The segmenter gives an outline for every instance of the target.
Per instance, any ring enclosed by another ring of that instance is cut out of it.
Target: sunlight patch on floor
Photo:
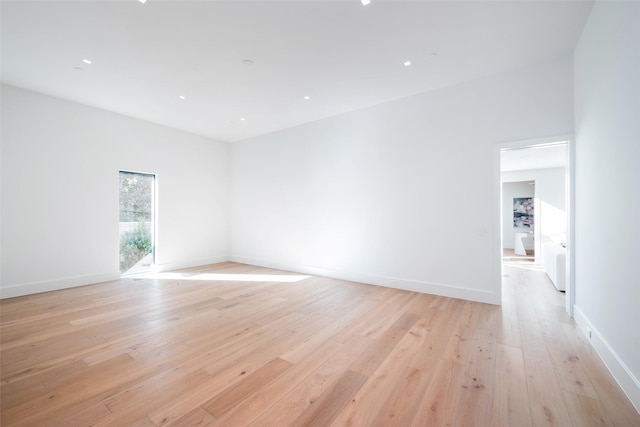
[[[312,277],[307,275],[289,275],[267,274],[234,274],[212,273],[194,273],[154,272],[139,274],[128,276],[137,279],[151,279],[174,280],[213,281],[231,281],[254,282],[279,282],[294,283]]]

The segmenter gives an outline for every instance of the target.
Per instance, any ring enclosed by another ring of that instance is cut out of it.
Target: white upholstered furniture
[[[566,288],[565,284],[566,280],[566,248],[558,243],[548,243],[543,246],[543,263],[545,271],[556,288],[563,292]]]

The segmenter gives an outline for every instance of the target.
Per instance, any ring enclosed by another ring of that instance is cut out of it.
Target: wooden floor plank
[[[345,357],[353,356],[351,345],[346,345],[329,340],[321,347],[316,350],[313,357],[309,357],[296,364],[268,384],[253,393],[246,399],[218,420],[216,426],[246,426],[252,424],[262,414],[269,411],[269,408],[279,403],[291,389],[293,384],[309,384],[314,382],[314,378],[309,377],[317,375],[319,370],[330,377],[331,371],[327,374],[325,366],[328,362],[332,369],[339,369],[343,366]]]
[[[629,401],[606,367],[593,348],[588,342],[586,337],[579,331],[577,325],[573,324],[561,325],[565,334],[566,340],[574,354],[578,355],[595,390],[600,404],[601,413],[608,420],[610,425],[629,427],[640,425],[640,420],[637,413],[628,410]]]
[[[598,400],[583,395],[570,392],[564,392],[563,396],[568,408],[572,420],[574,425],[589,426],[603,426],[617,425],[606,419],[606,415],[601,410]]]
[[[368,378],[363,375],[348,369],[339,380],[329,389],[324,392],[313,404],[313,408],[305,412],[291,424],[291,426],[300,427],[321,427],[330,425],[337,415],[351,399],[361,388]]]
[[[96,427],[115,427],[128,424],[146,416],[150,412],[171,402],[186,391],[193,387],[211,380],[211,376],[202,370],[197,370],[179,378],[167,385],[157,390],[162,390],[162,393],[149,393],[145,392],[137,394],[129,400],[115,400],[119,404],[116,406],[111,402],[111,406],[107,405],[111,412],[109,415],[94,422],[92,425]],[[126,390],[123,395],[118,397],[126,399]]]
[[[377,411],[375,416],[371,421],[371,426],[388,427],[403,426],[408,424],[413,418],[417,409],[416,402],[424,393],[429,382],[431,372],[425,371],[410,367],[406,367],[403,373],[399,376],[400,380],[395,382],[387,397]]]
[[[521,426],[523,427],[532,426],[524,365],[522,350],[519,348],[506,345],[498,344],[496,355],[496,375],[494,388],[493,407],[491,425],[496,427],[501,426]]]
[[[334,384],[347,369],[354,358],[363,351],[367,337],[356,336],[350,341],[344,344],[329,340],[325,346],[317,351],[317,357],[304,359],[277,381],[281,384],[275,382],[265,389],[263,393],[272,395],[278,401],[271,405],[263,401],[260,406],[252,402],[244,408],[244,413],[253,412],[251,424],[244,422],[248,419],[233,419],[229,421],[236,421],[236,425],[269,426],[290,425],[315,404],[323,393]],[[293,388],[291,386],[287,387],[286,381],[296,384]],[[284,378],[288,375],[297,376],[297,381],[293,378]],[[315,361],[319,359],[323,362],[315,367]],[[312,372],[307,377],[300,379],[307,372]],[[304,373],[298,372],[298,367],[303,368]]]
[[[277,358],[263,366],[230,388],[222,391],[217,396],[200,406],[215,417],[219,418],[235,406],[242,402],[245,398],[281,374],[293,365],[290,362]]]
[[[102,402],[98,402],[79,411],[57,422],[52,423],[57,427],[78,426],[87,426],[92,425],[99,420],[109,416],[110,412],[106,405]]]
[[[434,368],[432,378],[426,390],[419,401],[416,409],[414,418],[411,422],[410,426],[422,427],[439,426],[454,426],[453,422],[454,412],[459,409],[457,406],[458,397],[461,391],[461,383],[464,369],[464,365],[462,365],[449,358],[443,358]]]
[[[358,424],[369,425],[375,421],[377,413],[388,399],[398,381],[402,381],[402,376],[410,362],[421,347],[424,337],[402,331],[403,333],[381,364],[373,371],[368,380],[340,414],[335,419],[333,425],[337,426]]]
[[[206,427],[214,425],[215,419],[212,415],[200,407],[195,407],[192,411],[188,412],[179,418],[168,424],[166,426],[175,427]]]
[[[609,425],[634,427],[640,425],[639,415],[574,322],[564,314],[564,297],[536,266],[504,265],[503,306],[491,305],[229,262],[178,271],[170,276],[132,277],[105,283],[9,299],[0,300],[0,423],[4,426],[269,426],[313,425],[354,426],[434,426],[461,425],[518,427],[553,425],[575,427]],[[283,275],[296,276],[298,282],[263,280],[265,274],[273,278]]]

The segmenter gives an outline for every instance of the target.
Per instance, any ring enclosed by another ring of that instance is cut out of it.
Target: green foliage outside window
[[[141,174],[124,172],[120,172],[120,222],[149,222],[152,220],[151,216],[153,211],[152,207],[153,199],[152,194],[154,176]]]
[[[152,251],[152,244],[150,227],[143,222],[139,222],[137,226],[134,230],[123,233],[120,239],[120,271],[125,272],[127,271]]]

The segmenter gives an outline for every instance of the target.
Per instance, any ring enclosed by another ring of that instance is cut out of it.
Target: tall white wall
[[[572,133],[572,68],[570,58],[534,67],[498,75],[342,115],[235,144],[231,148],[231,258],[239,261],[489,302],[500,302],[500,276],[496,277],[495,263],[500,261],[493,218],[494,174],[493,149],[494,143]]]
[[[535,201],[535,210],[534,225],[536,262],[540,263],[544,244],[552,242],[567,243],[567,215],[566,204],[567,200],[566,189],[566,168],[546,168],[541,169],[502,172],[501,177],[503,183],[526,181],[535,181],[535,189],[534,193]],[[512,225],[512,216],[505,218],[508,210],[512,213],[512,209],[508,206],[503,211],[503,245],[507,248],[513,247],[515,230]]]
[[[199,265],[228,259],[228,145],[156,125],[8,86],[2,86],[1,115],[2,184],[1,207],[2,258],[1,287],[2,297],[6,297],[119,278],[118,202],[119,198],[118,173],[120,169],[157,173],[157,261],[159,269]]]
[[[640,156],[640,51],[637,44],[640,39],[640,2],[596,2],[574,53],[575,81],[576,189],[575,279],[576,283],[575,306],[576,319],[583,328],[591,327],[594,345],[640,412],[640,278],[638,266],[640,251],[640,176],[639,172]]]

